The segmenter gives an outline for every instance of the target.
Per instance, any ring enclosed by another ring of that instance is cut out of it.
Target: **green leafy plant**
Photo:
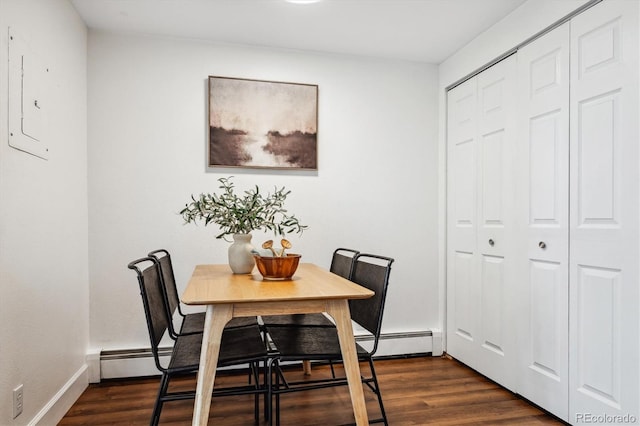
[[[293,232],[301,234],[307,226],[301,224],[295,215],[289,215],[284,207],[285,199],[292,192],[283,188],[275,188],[274,192],[263,195],[257,185],[252,189],[244,191],[244,195],[240,196],[236,194],[234,185],[232,181],[232,177],[219,179],[221,194],[200,194],[197,198],[192,195],[191,200],[180,213],[187,224],[200,220],[204,221],[205,226],[214,223],[223,231],[215,238],[224,238],[228,235],[239,234],[247,234],[254,230],[272,231],[276,235],[285,235]]]

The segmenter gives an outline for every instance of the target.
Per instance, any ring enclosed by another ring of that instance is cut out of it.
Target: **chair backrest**
[[[373,297],[366,299],[354,299],[349,301],[351,318],[374,336],[374,344],[371,354],[375,353],[381,331],[382,321],[391,267],[395,259],[387,257],[370,254],[358,254],[354,260],[353,270],[351,276],[351,280],[356,283],[371,290],[375,293]]]
[[[167,295],[167,303],[172,316],[176,309],[180,310],[180,303],[171,258],[169,252],[164,249],[160,249],[148,253],[148,256],[155,258],[159,262],[163,280]]]
[[[330,267],[330,271],[346,279],[350,279],[352,271],[355,258],[359,253],[359,251],[345,248],[339,248],[334,251]]]
[[[162,289],[161,274],[159,263],[154,257],[146,257],[135,260],[128,264],[128,268],[134,270],[137,276],[150,338],[151,347],[157,367],[160,371],[165,371],[160,363],[158,347],[160,342],[170,326],[170,322],[168,318],[164,293]]]
[[[152,257],[158,261],[160,269],[167,310],[167,314],[170,319],[169,328],[169,333],[172,338],[176,338],[178,334],[172,318],[177,309],[179,314],[184,317],[184,314],[181,309],[175,277],[172,264],[171,257],[168,251],[164,249],[159,249],[149,253],[148,256]]]

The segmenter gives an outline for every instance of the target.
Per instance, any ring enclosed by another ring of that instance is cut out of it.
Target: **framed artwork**
[[[310,170],[317,170],[317,121],[318,85],[255,80],[209,76],[209,167],[239,167]]]

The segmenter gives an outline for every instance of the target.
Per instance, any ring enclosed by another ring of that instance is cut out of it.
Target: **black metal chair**
[[[165,305],[168,310],[168,315],[171,320],[169,327],[169,334],[173,339],[179,335],[185,335],[203,332],[205,317],[205,312],[190,313],[186,314],[181,309],[173,267],[170,254],[166,249],[159,249],[148,253],[148,256],[155,258],[158,262],[162,273],[161,275],[165,296]],[[224,327],[227,329],[231,328],[258,325],[257,317],[250,317],[234,318]],[[176,330],[176,325],[173,320],[176,310],[182,319],[179,331]]]
[[[340,362],[342,358],[336,329],[325,327],[273,327],[268,330],[272,340],[278,352],[269,363],[269,374],[275,376],[271,388],[270,407],[275,396],[275,416],[277,426],[280,421],[280,394],[344,385],[348,384],[345,377],[321,378],[294,382],[286,380],[284,372],[280,367],[282,361],[311,361]],[[371,376],[362,376],[362,382],[376,394],[381,412],[381,418],[370,422],[388,424],[374,365],[373,357],[377,349],[380,336],[384,309],[391,268],[394,259],[387,257],[369,254],[357,254],[354,260],[351,277],[352,281],[375,292],[373,298],[349,301],[351,319],[373,335],[373,347],[369,351],[356,343],[359,361],[368,361]]]
[[[153,354],[156,366],[162,375],[159,389],[150,423],[152,425],[158,425],[163,404],[168,401],[195,399],[195,391],[168,392],[169,383],[172,377],[194,374],[198,372],[203,333],[195,333],[172,336],[175,341],[168,365],[164,366],[161,362],[159,345],[164,335],[168,333],[171,325],[163,289],[162,274],[159,261],[152,257],[146,257],[130,262],[127,267],[135,271],[137,275]],[[259,375],[259,363],[267,361],[267,353],[259,326],[254,325],[227,329],[223,333],[218,366],[240,366],[248,364],[253,378],[250,384],[214,389],[213,396],[239,395],[254,394],[254,419],[257,424],[259,420],[259,395],[268,395],[268,388],[260,384]]]
[[[271,327],[335,327],[334,323],[322,313],[311,313],[307,314],[296,314],[274,315],[262,316],[262,321],[267,330]],[[338,248],[333,253],[330,267],[330,271],[347,279],[350,279],[354,259],[359,252],[355,250],[344,248]]]

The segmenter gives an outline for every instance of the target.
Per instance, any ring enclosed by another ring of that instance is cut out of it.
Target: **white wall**
[[[55,424],[87,384],[85,357],[88,346],[88,235],[86,134],[86,55],[87,31],[79,17],[66,0],[0,0],[0,155],[0,325],[0,425],[19,425],[40,421],[44,424]],[[45,161],[8,147],[7,110],[7,56],[9,27],[26,41],[35,55],[49,68],[49,84],[42,88],[47,100],[46,107],[49,125],[45,133],[50,149],[50,159]],[[24,413],[12,420],[12,389],[24,383]]]
[[[481,67],[497,58],[564,17],[588,2],[590,0],[529,0],[522,5],[439,65],[438,70],[439,79],[438,98],[439,157],[438,168],[439,182],[438,186],[439,226],[439,255],[438,266],[440,283],[439,287],[442,297],[439,302],[440,322],[444,323],[446,300],[446,267],[445,248],[446,230],[446,94],[445,89]]]
[[[196,263],[226,263],[227,242],[213,239],[217,229],[183,224],[178,212],[193,193],[217,190],[217,178],[234,174],[238,188],[259,184],[264,190],[283,185],[293,191],[288,201],[289,209],[310,227],[300,238],[293,236],[294,250],[303,254],[303,260],[328,267],[333,249],[344,246],[395,257],[383,332],[420,331],[438,327],[437,222],[437,68],[431,65],[205,43],[194,41],[126,36],[91,32],[89,38],[89,208],[91,313],[91,343],[94,348],[117,349],[149,346],[135,274],[126,268],[128,262],[160,247],[171,251],[181,292]],[[295,172],[248,169],[206,169],[207,118],[207,77],[211,75],[319,84],[319,172]],[[252,239],[259,244],[273,235],[257,232]],[[426,350],[416,346],[414,352]]]

